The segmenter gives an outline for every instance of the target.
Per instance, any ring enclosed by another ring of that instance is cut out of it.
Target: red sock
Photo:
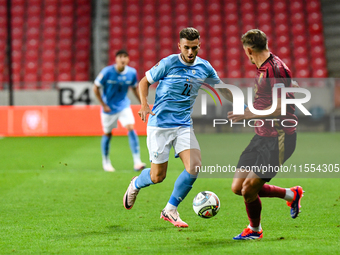
[[[262,207],[260,199],[258,195],[257,199],[252,202],[249,203],[245,202],[246,209],[248,216],[248,218],[250,222],[250,226],[255,228],[256,227],[260,226],[261,212]]]
[[[258,195],[261,197],[273,197],[284,198],[286,194],[286,189],[284,188],[279,187],[272,185],[264,184],[262,188],[259,192]]]

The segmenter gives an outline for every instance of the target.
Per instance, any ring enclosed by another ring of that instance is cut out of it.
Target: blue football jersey
[[[194,63],[190,64],[183,61],[180,54],[173,54],[163,59],[152,68],[146,72],[146,78],[151,85],[159,80],[159,84],[156,89],[155,103],[152,110],[155,114],[154,116],[150,115],[148,123],[148,126],[152,126],[165,128],[169,128],[181,126],[192,126],[191,114],[195,100],[198,94],[198,91],[202,84],[202,82],[209,78],[215,81],[216,85],[220,80],[216,72],[209,62],[198,57],[195,59]],[[212,86],[214,85],[209,82]]]
[[[137,87],[137,73],[135,69],[126,65],[124,71],[120,73],[116,70],[115,65],[111,65],[102,69],[102,70],[94,81],[97,86],[102,86],[103,89],[102,94],[102,100],[111,108],[111,112],[108,114],[113,114],[117,113],[130,106],[130,101],[127,94],[129,87]]]

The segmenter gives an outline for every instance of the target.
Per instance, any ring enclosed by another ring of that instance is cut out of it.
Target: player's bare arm
[[[228,112],[228,119],[233,121],[234,122],[251,119],[266,119],[275,118],[281,115],[281,98],[278,98],[277,103],[277,107],[273,113],[268,115],[256,115],[251,112],[247,106],[246,110],[245,108],[244,115],[234,115],[232,111]],[[266,108],[263,110],[267,110],[271,108],[271,106]]]
[[[226,88],[219,88],[218,90],[222,95],[222,96],[231,102],[233,102],[233,98],[232,94],[230,90]]]
[[[104,112],[110,112],[111,110],[109,106],[104,103],[101,97],[101,95],[100,88],[96,85],[94,83],[93,90],[95,95],[97,99],[103,108]]]
[[[148,114],[155,115],[151,110],[147,99],[149,87],[151,85],[148,81],[146,77],[142,77],[144,78],[140,81],[138,88],[139,86],[139,92],[141,104],[141,108],[138,113],[141,118],[143,122],[146,122],[147,116]]]
[[[131,88],[135,96],[138,100],[140,103],[141,103],[139,91],[140,90],[136,87],[132,87],[134,88]]]

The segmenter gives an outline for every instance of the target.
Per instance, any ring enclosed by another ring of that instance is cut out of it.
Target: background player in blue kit
[[[128,134],[129,142],[133,157],[134,165],[134,170],[138,171],[145,168],[145,164],[141,162],[140,155],[139,140],[134,128],[135,120],[130,105],[130,101],[127,96],[128,89],[131,87],[136,97],[140,102],[139,94],[137,87],[137,73],[135,69],[127,65],[129,61],[129,57],[127,51],[123,50],[119,50],[116,54],[116,64],[105,67],[95,79],[94,92],[102,107],[101,118],[104,134],[101,143],[103,163],[103,169],[106,171],[113,172],[115,170],[111,163],[109,156],[110,141],[112,136],[111,133],[112,129],[117,127],[118,119],[124,128],[128,129]],[[100,88],[102,86],[102,93],[101,95]]]
[[[191,189],[197,177],[196,167],[201,165],[201,157],[200,148],[192,128],[191,111],[199,89],[203,81],[210,78],[219,83],[220,81],[215,71],[208,61],[202,59],[196,56],[200,47],[199,32],[193,28],[185,28],[180,33],[180,43],[178,44],[181,54],[173,54],[163,59],[147,72],[145,77],[141,80],[139,85],[141,100],[141,108],[139,114],[145,123],[148,114],[151,114],[148,122],[147,133],[147,143],[151,164],[151,168],[144,169],[139,176],[132,179],[123,199],[125,209],[131,209],[134,204],[138,193],[140,189],[156,183],[160,183],[165,179],[167,170],[170,148],[174,147],[175,152],[181,159],[184,165],[185,169],[176,180],[173,191],[168,203],[161,213],[161,218],[170,222],[178,227],[188,227],[188,224],[181,220],[178,213],[177,208],[180,202],[184,199]],[[148,87],[159,80],[159,84],[156,90],[156,96],[154,106],[152,112],[147,101]],[[225,93],[221,93],[229,99],[233,99],[228,89]]]

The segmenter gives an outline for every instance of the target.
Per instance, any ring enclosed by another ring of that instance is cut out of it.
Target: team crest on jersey
[[[192,70],[192,74],[195,75],[196,73],[196,71],[194,70]]]
[[[153,156],[156,160],[158,157],[158,152],[153,152]]]
[[[156,68],[159,66],[160,62],[159,62],[153,67]]]

